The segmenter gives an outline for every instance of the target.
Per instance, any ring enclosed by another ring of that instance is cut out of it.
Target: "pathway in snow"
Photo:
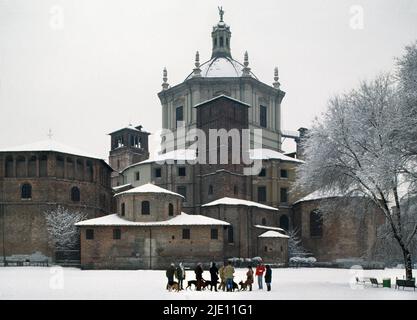
[[[255,282],[253,292],[227,292],[193,291],[169,292],[165,290],[166,282],[165,271],[138,270],[134,271],[108,270],[99,270],[83,271],[75,268],[45,267],[0,267],[0,299],[166,299],[181,299],[185,300],[194,299],[235,299],[239,300],[250,299],[272,299],[276,300],[289,299],[417,299],[417,292],[409,288],[398,290],[386,288],[357,285],[353,283],[355,276],[366,277],[376,277],[381,282],[382,278],[391,277],[393,284],[396,277],[402,278],[404,273],[402,269],[368,270],[333,269],[323,268],[301,268],[273,269],[273,275],[272,292],[258,290]],[[236,276],[237,283],[243,279],[246,269],[237,269]],[[193,271],[187,271],[187,280],[195,279]],[[205,270],[203,277],[208,280],[210,274]]]

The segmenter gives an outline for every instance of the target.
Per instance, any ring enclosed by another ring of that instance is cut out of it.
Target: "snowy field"
[[[134,271],[99,270],[85,271],[73,268],[48,267],[0,267],[0,299],[145,299],[181,299],[185,300],[200,299],[214,299],[218,300],[229,299],[243,300],[248,299],[260,300],[274,299],[278,300],[287,299],[417,299],[417,293],[410,288],[398,290],[386,288],[357,285],[353,283],[356,275],[363,277],[376,277],[380,282],[384,278],[390,277],[393,284],[396,276],[402,278],[404,273],[402,269],[368,270],[333,269],[321,268],[301,268],[273,269],[272,292],[258,290],[255,282],[253,292],[227,292],[193,291],[169,292],[165,290],[166,282],[165,272],[144,270]],[[239,281],[244,278],[246,269],[237,269],[235,280]],[[187,280],[195,279],[193,271],[187,271]],[[206,270],[203,275],[204,279],[209,279],[209,274]]]

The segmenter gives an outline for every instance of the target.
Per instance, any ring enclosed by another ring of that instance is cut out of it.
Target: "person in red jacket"
[[[260,259],[258,266],[256,268],[255,274],[257,277],[258,281],[258,285],[259,289],[263,289],[263,275],[265,271],[265,266],[263,265],[261,260]]]

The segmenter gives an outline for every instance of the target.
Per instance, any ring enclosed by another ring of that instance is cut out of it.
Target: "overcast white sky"
[[[417,1],[413,0],[307,0],[207,1],[67,0],[0,0],[0,148],[46,139],[50,127],[56,140],[107,158],[110,138],[106,134],[130,123],[142,124],[147,131],[154,132],[161,126],[161,109],[157,93],[161,88],[163,66],[167,66],[170,85],[179,84],[193,69],[195,51],[199,49],[201,62],[211,58],[211,27],[218,22],[217,6],[222,5],[225,12],[224,21],[231,26],[232,36],[231,44],[233,57],[242,62],[245,49],[249,52],[250,66],[260,80],[269,84],[273,82],[273,67],[279,66],[281,87],[286,93],[282,106],[282,129],[295,130],[301,126],[308,127],[312,120],[324,110],[329,97],[356,86],[359,81],[371,78],[381,72],[394,69],[394,57],[402,55],[404,46],[417,39]],[[363,29],[353,29],[350,22],[357,11],[350,11],[355,4],[363,7]]]

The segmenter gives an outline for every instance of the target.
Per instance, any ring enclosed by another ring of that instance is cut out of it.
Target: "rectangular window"
[[[176,108],[176,127],[178,127],[178,123],[179,121],[183,121],[184,120],[183,115],[183,106],[180,106]]]
[[[267,125],[267,107],[261,105],[260,108],[260,125],[261,127],[265,127],[266,129]]]
[[[178,167],[178,176],[186,176],[186,167]]]
[[[140,180],[140,172],[138,171],[136,172],[135,173],[135,180],[138,181]]]
[[[288,178],[288,171],[285,169],[281,169],[280,172],[280,177],[283,178]]]
[[[86,229],[86,239],[89,240],[93,240],[94,238],[94,229]]]
[[[182,232],[182,239],[190,239],[190,229],[183,229]]]
[[[216,240],[218,239],[218,229],[216,228],[212,228],[211,231],[211,239]]]
[[[178,186],[177,189],[177,193],[181,195],[185,198],[184,201],[186,201],[187,195],[187,190],[185,186]]]
[[[113,239],[116,240],[120,240],[121,238],[121,229],[113,229]]]
[[[228,243],[234,243],[234,235],[233,226],[231,225],[229,226],[228,227]]]
[[[122,203],[121,206],[121,216],[125,216],[125,203]]]
[[[266,187],[264,186],[259,186],[258,189],[258,202],[265,202],[267,201],[266,196]]]
[[[265,177],[266,175],[266,169],[264,168],[262,168],[259,174],[260,177]]]
[[[281,203],[288,203],[288,189],[286,188],[281,188],[280,191],[280,195]]]
[[[155,171],[155,176],[156,178],[160,178],[161,176],[161,168],[156,168]]]

